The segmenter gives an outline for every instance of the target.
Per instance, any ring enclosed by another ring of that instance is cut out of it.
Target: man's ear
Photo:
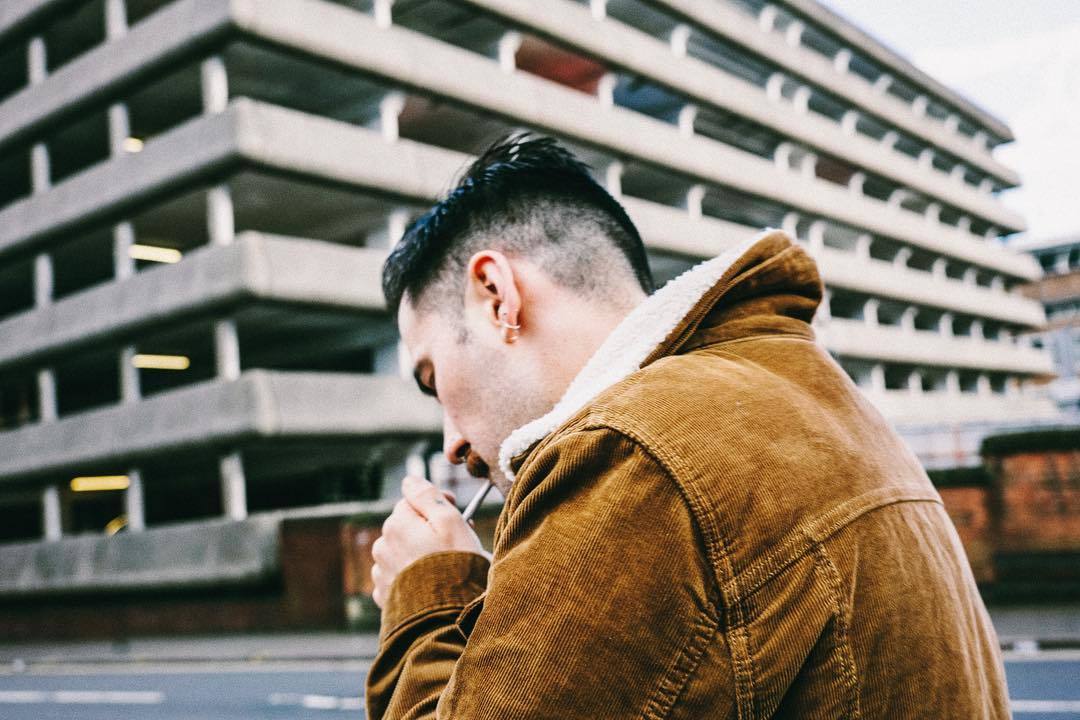
[[[500,329],[506,325],[520,325],[521,301],[517,278],[510,260],[502,253],[496,250],[485,249],[477,252],[470,258],[466,268],[467,278],[467,293],[480,302],[483,308],[485,319]]]

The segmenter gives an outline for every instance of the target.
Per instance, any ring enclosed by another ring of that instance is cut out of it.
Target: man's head
[[[440,202],[410,225],[383,267],[383,288],[389,309],[395,314],[421,391],[437,396],[444,409],[445,452],[450,462],[466,462],[472,475],[491,475],[505,493],[505,480],[497,470],[498,448],[504,438],[517,427],[547,412],[558,400],[571,380],[615,325],[654,288],[642,241],[621,205],[590,177],[587,167],[551,139],[524,134],[511,136],[494,144],[468,168],[455,188]]]

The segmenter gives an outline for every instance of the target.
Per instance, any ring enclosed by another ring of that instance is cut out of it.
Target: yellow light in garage
[[[132,365],[137,368],[142,369],[169,370],[187,370],[190,366],[190,360],[187,356],[177,355],[147,354],[135,354],[132,359]]]
[[[121,514],[108,522],[104,529],[106,535],[110,536],[114,535],[125,527],[127,526],[127,515]]]
[[[120,490],[124,490],[128,488],[130,484],[130,480],[128,476],[124,475],[107,475],[103,476],[82,476],[73,478],[70,484],[71,490],[75,492],[86,492]]]
[[[182,259],[182,253],[177,249],[141,244],[134,244],[129,247],[129,254],[133,259],[165,263],[176,263]]]
[[[129,153],[138,153],[144,148],[144,141],[135,137],[126,137],[123,142],[123,149]]]

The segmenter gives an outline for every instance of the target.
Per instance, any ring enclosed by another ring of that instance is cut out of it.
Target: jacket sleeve
[[[609,428],[578,430],[540,450],[515,486],[496,548],[486,593],[467,579],[479,566],[453,553],[419,559],[398,577],[387,601],[418,609],[389,630],[368,676],[367,699],[370,720],[409,718],[453,718],[459,720],[522,718],[594,719],[601,717],[664,718],[692,675],[710,638],[718,631],[715,585],[688,505],[665,469],[640,444]],[[463,613],[468,590],[477,593]]]

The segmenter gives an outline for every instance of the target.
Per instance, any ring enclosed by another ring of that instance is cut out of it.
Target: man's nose
[[[443,429],[444,439],[444,445],[443,452],[448,461],[454,464],[459,464],[464,463],[467,457],[470,447],[469,443],[459,434],[452,422],[448,418],[444,417]]]

